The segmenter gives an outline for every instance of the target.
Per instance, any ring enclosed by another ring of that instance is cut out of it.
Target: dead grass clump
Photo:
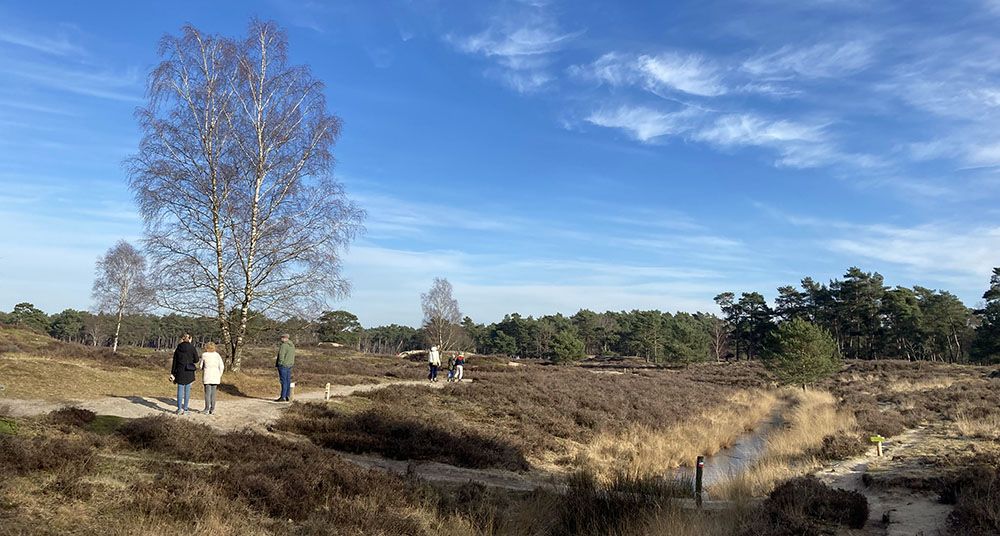
[[[1000,413],[991,410],[993,408],[980,408],[988,411],[984,414],[980,411],[978,416],[975,412],[957,414],[955,424],[957,428],[964,436],[994,440],[1000,440]]]
[[[751,517],[740,532],[745,536],[758,535],[778,536],[783,535],[810,536],[830,533],[830,526],[858,529],[863,528],[869,516],[869,507],[865,497],[857,492],[835,489],[829,487],[812,477],[802,477],[785,482],[774,489],[762,505],[758,515]]]
[[[894,410],[865,409],[855,412],[859,430],[864,437],[868,437],[874,435],[881,435],[887,437],[891,437],[899,434],[906,430],[911,423],[898,411]]]
[[[518,448],[498,437],[485,437],[452,421],[426,423],[419,420],[419,415],[403,415],[372,410],[351,414],[330,409],[318,404],[296,405],[284,415],[278,425],[279,429],[291,431],[305,435],[320,446],[357,453],[373,452],[394,459],[433,460],[460,466],[478,468],[498,467],[518,471],[528,470],[529,464]]]

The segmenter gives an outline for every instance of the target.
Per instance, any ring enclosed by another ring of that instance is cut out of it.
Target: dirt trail
[[[864,455],[840,462],[816,473],[817,478],[833,487],[860,492],[868,499],[870,511],[869,521],[865,528],[864,534],[892,536],[933,536],[946,533],[947,518],[952,508],[937,501],[935,497],[900,487],[866,486],[862,479],[872,463],[878,459],[873,448]],[[899,464],[893,464],[893,458],[905,459],[913,446],[921,442],[928,435],[925,428],[916,428],[894,437],[884,443],[883,467],[879,469],[891,474],[894,470],[900,470]]]
[[[10,399],[0,398],[0,405],[9,407],[12,416],[32,416],[46,413],[65,406],[76,406],[93,411],[98,414],[134,418],[174,413],[177,405],[173,397],[156,397],[128,396],[83,400],[68,399],[61,401]],[[289,404],[276,402],[272,400],[249,397],[217,401],[215,416],[202,413],[203,401],[198,392],[199,386],[193,384],[189,415],[182,417],[224,431],[240,430],[246,428],[262,430],[275,421]],[[444,383],[430,383],[425,381],[399,380],[376,384],[365,384],[349,386],[331,386],[331,397],[343,397],[399,385],[418,385],[434,388],[442,388]],[[325,395],[324,391],[296,393],[295,401],[322,401]]]

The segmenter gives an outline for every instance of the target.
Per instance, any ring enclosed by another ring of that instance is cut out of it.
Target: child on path
[[[225,368],[224,362],[221,356],[216,351],[216,345],[212,342],[208,342],[205,347],[205,351],[201,356],[198,366],[203,369],[203,381],[205,392],[205,412],[210,415],[214,415],[216,399],[217,389],[221,382],[221,378]]]
[[[450,356],[448,360],[448,376],[447,381],[450,382],[454,381],[455,373],[456,360],[455,356]]]

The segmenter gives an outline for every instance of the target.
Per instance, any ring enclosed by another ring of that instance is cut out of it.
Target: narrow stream
[[[712,486],[729,478],[738,475],[759,459],[764,453],[768,436],[776,429],[781,427],[784,422],[781,415],[783,407],[778,407],[752,430],[739,437],[730,447],[725,448],[710,456],[706,456],[703,477],[703,488],[708,489]],[[685,466],[677,469],[674,475],[688,477],[694,480],[695,468]]]

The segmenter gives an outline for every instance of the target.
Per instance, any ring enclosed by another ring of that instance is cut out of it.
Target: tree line
[[[395,324],[363,328],[356,315],[347,311],[326,311],[316,318],[291,317],[280,321],[253,310],[247,317],[246,341],[251,344],[269,344],[285,331],[300,343],[331,342],[366,353],[389,355],[436,345],[446,349],[568,362],[588,355],[641,357],[652,363],[684,363],[713,360],[762,358],[774,343],[777,328],[794,320],[807,322],[829,333],[842,357],[857,359],[887,358],[957,362],[1000,362],[1000,268],[995,269],[981,310],[968,308],[952,293],[920,287],[888,287],[880,274],[850,267],[842,278],[821,284],[806,276],[798,286],[781,286],[772,304],[760,292],[721,292],[715,299],[723,315],[647,310],[593,312],[585,308],[570,316],[558,314],[535,317],[512,312],[496,323],[483,324],[461,314],[448,281],[440,278],[423,297],[425,320],[420,328]],[[63,340],[99,346],[112,345],[117,315],[71,310],[49,315],[27,303],[20,303],[9,313],[0,313],[0,324],[29,327]],[[137,314],[121,314],[121,344],[157,348],[172,347],[181,333],[191,333],[197,341],[218,341],[222,335],[216,318],[205,316]],[[235,307],[229,314],[233,322],[243,314]]]

